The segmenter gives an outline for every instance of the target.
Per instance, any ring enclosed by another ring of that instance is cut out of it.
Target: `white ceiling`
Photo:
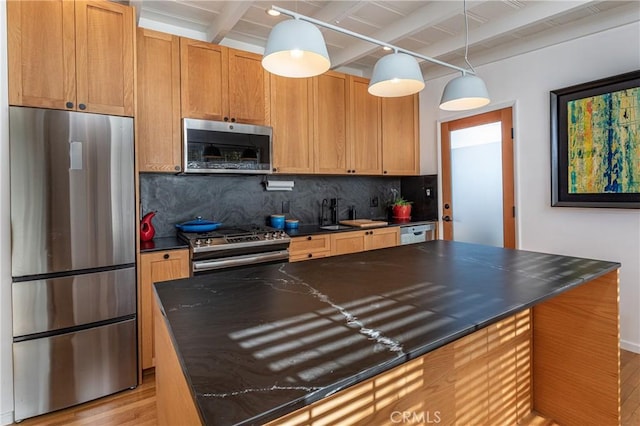
[[[129,4],[135,6],[139,26],[262,53],[271,27],[288,16],[272,17],[264,12],[273,4],[409,50],[456,65],[464,67],[464,17],[462,0],[432,1],[315,1],[309,0],[289,1],[145,0],[130,0]],[[467,0],[469,30],[469,59],[473,66],[477,66],[640,20],[640,1],[491,0]],[[379,46],[327,29],[322,29],[333,67],[368,77],[377,59],[386,53]],[[453,72],[448,68],[424,62],[421,66],[426,79],[433,78]]]

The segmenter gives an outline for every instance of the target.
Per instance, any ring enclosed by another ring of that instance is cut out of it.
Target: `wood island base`
[[[268,425],[383,424],[516,424],[523,421],[533,412],[567,425],[601,424],[615,425],[620,423],[618,274],[615,270],[518,313],[381,374],[270,422]],[[157,368],[156,372],[159,425],[201,421],[177,358],[160,309],[155,306]]]

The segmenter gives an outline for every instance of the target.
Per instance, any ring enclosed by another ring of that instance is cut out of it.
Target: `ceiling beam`
[[[600,3],[600,1],[543,1],[527,3],[526,7],[509,14],[499,19],[489,21],[475,30],[469,32],[469,46],[488,41],[494,38],[513,33],[518,30],[540,22],[550,20],[557,16],[582,8],[586,7],[590,4]],[[419,50],[416,53],[436,58],[465,48],[464,32],[458,36],[446,39]]]
[[[580,19],[571,23],[571,25],[566,25],[551,27],[542,34],[534,34],[527,37],[516,39],[497,48],[475,55],[472,61],[473,65],[477,67],[552,46],[556,45],[604,31],[633,23],[638,21],[638,6],[635,2]],[[429,80],[441,77],[452,73],[452,70],[442,67],[429,66],[423,70],[424,78]],[[460,66],[464,66],[464,61],[462,60],[451,62]],[[636,52],[636,56],[640,57],[640,53]]]
[[[407,16],[394,22],[385,28],[369,36],[372,38],[392,44],[394,42],[401,39],[406,38],[420,31],[438,24],[456,15],[461,13],[461,6],[459,2],[445,2],[438,1],[430,3]],[[359,59],[371,53],[379,48],[379,46],[363,41],[355,41],[338,54],[331,58],[332,68],[344,65]],[[476,0],[468,2],[476,5],[484,2],[484,0]]]
[[[223,10],[217,17],[207,30],[207,40],[217,45],[233,28],[251,6],[254,1],[227,1]]]
[[[333,24],[337,24],[343,19],[348,16],[355,13],[360,9],[365,6],[368,2],[364,0],[358,0],[354,1],[330,1],[327,5],[312,16],[315,19]]]

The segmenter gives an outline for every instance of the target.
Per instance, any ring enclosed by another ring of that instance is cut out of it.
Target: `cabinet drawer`
[[[382,228],[365,231],[367,233],[365,241],[365,250],[371,250],[399,246],[399,228],[395,227],[393,228]]]
[[[290,252],[289,261],[294,262],[330,256],[331,255],[330,248],[330,236],[328,235],[317,235],[292,238],[289,249]]]
[[[345,232],[335,233],[331,235],[331,239],[332,255],[339,255],[362,252],[366,249],[365,234],[370,231],[355,231],[353,232]]]
[[[289,255],[289,262],[295,262],[327,257],[331,256],[331,251],[320,251],[318,252],[311,252],[301,253],[294,255]]]

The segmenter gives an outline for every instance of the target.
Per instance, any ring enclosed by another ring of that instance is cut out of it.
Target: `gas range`
[[[284,243],[288,243],[291,239],[284,231],[273,228],[250,226],[245,227],[223,228],[208,232],[200,233],[191,233],[179,232],[178,235],[181,239],[189,243],[193,253],[198,253],[246,247],[270,245]]]
[[[251,225],[238,227],[217,229],[213,231],[201,233],[191,233],[179,232],[177,237],[189,243],[193,274],[219,269],[261,263],[288,260],[288,249],[291,239],[284,231],[273,228]]]

